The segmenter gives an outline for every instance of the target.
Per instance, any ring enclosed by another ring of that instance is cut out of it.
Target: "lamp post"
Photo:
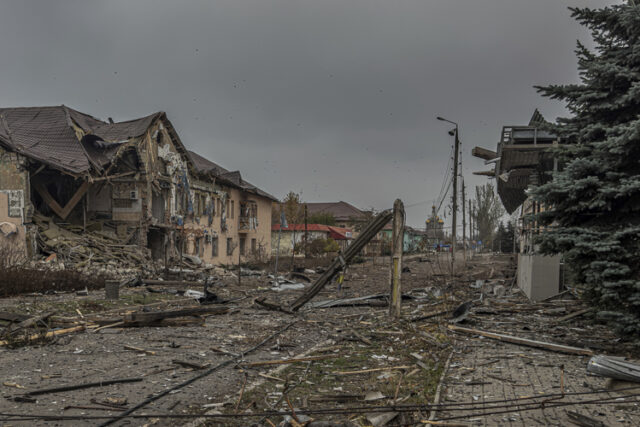
[[[458,124],[442,117],[438,116],[436,120],[447,122],[455,125],[454,134],[455,139],[454,142],[454,161],[453,184],[453,192],[452,199],[453,197],[452,210],[453,210],[452,217],[452,259],[451,264],[452,276],[455,272],[455,264],[456,242],[456,233],[457,211],[457,206],[458,202],[457,197],[457,193],[458,165],[459,143],[458,128]]]

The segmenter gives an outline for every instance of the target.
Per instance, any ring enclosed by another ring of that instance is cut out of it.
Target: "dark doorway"
[[[152,258],[155,260],[159,260],[164,259],[164,246],[165,244],[164,239],[165,233],[160,229],[151,227],[149,230],[147,236],[147,246],[151,251]]]

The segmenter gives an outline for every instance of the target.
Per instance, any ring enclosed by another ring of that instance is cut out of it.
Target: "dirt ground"
[[[305,307],[296,315],[266,309],[253,301],[261,296],[278,303],[291,302],[302,290],[275,291],[267,275],[242,277],[242,283],[229,276],[214,290],[230,309],[227,314],[207,316],[202,323],[179,326],[92,329],[25,346],[1,347],[0,425],[98,425],[147,399],[202,374],[209,374],[150,403],[114,425],[276,425],[292,414],[303,424],[307,411],[314,420],[370,425],[418,425],[430,416],[444,420],[461,414],[446,407],[434,414],[423,406],[437,401],[443,404],[497,399],[557,390],[558,366],[564,365],[567,392],[603,386],[603,381],[588,377],[584,369],[588,357],[559,355],[543,350],[499,343],[447,329],[449,313],[462,302],[477,299],[470,315],[460,326],[491,330],[597,350],[602,353],[638,356],[636,347],[618,341],[604,326],[592,326],[587,315],[556,325],[553,321],[582,307],[571,295],[560,295],[556,301],[533,305],[513,288],[514,261],[508,256],[476,256],[465,264],[460,259],[453,280],[445,256],[423,255],[406,259],[402,282],[404,298],[402,320],[390,319],[383,300],[370,300],[371,305],[318,308]],[[122,288],[119,301],[104,301],[104,291],[90,291],[88,296],[69,294],[27,296],[0,300],[0,311],[34,314],[52,311],[80,322],[113,317],[129,311],[167,310],[198,305],[193,299],[166,293],[150,293],[145,287]],[[313,299],[312,303],[388,292],[389,260],[381,258],[350,266],[340,291],[334,282]],[[46,388],[135,377],[139,381],[36,395],[31,403],[14,397]],[[523,369],[515,361],[531,361],[536,367],[549,357],[549,373],[519,378],[507,373]],[[478,425],[524,425],[514,421],[477,415],[482,405],[469,416],[455,421]],[[601,418],[611,425],[620,420],[637,421],[637,406],[626,404]],[[532,409],[525,425],[546,425],[562,416]],[[496,297],[489,289],[498,284],[505,288],[505,296]],[[478,279],[486,281],[483,289],[469,287]],[[535,385],[519,391],[514,384],[524,382]],[[260,343],[260,347],[243,357],[237,356]],[[224,361],[233,361],[218,370],[211,369]],[[292,358],[302,359],[285,365],[281,361]],[[486,382],[484,390],[475,388],[477,382]],[[285,328],[283,332],[263,343],[266,338]],[[502,386],[501,394],[487,388]],[[175,361],[200,365],[191,368]],[[492,357],[501,360],[483,366]],[[514,392],[502,387],[505,383],[514,387]],[[169,286],[153,286],[156,290],[173,288]],[[487,379],[487,373],[500,379]]]

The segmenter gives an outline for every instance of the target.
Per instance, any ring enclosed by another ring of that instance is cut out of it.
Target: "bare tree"
[[[505,212],[492,184],[487,182],[485,185],[475,187],[475,201],[476,209],[473,216],[473,220],[477,226],[479,239],[486,245],[493,240],[501,217],[503,216]]]

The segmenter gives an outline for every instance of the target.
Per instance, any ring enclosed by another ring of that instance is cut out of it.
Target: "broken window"
[[[254,201],[245,201],[240,203],[239,230],[256,230],[258,225],[257,216],[257,203]]]
[[[202,237],[200,237],[196,239],[196,255],[202,258],[202,257],[204,253],[204,242]]]
[[[239,240],[239,245],[240,255],[244,256],[245,255],[246,247],[246,238],[242,237]]]
[[[197,194],[196,194],[193,201],[193,208],[194,216],[198,216],[199,214],[199,198]]]
[[[219,243],[218,237],[212,237],[211,242],[211,256],[213,257],[217,257],[218,255],[218,241]]]
[[[233,239],[231,238],[227,238],[227,249],[226,251],[228,256],[232,255],[234,247],[233,246]]]

